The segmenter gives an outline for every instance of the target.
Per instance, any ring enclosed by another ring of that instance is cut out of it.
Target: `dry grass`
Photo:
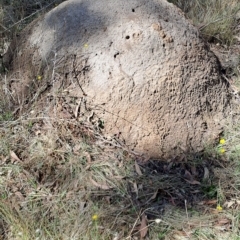
[[[216,146],[216,152],[211,146],[211,152],[203,154],[187,154],[168,161],[152,160],[146,162],[140,157],[130,153],[124,144],[119,145],[119,141],[102,139],[101,133],[87,123],[82,123],[74,119],[66,120],[44,116],[40,117],[42,113],[36,111],[25,115],[13,120],[1,121],[0,130],[1,141],[0,146],[1,158],[0,175],[0,188],[1,198],[0,202],[1,230],[4,239],[133,239],[138,239],[147,228],[147,239],[236,239],[239,234],[239,214],[237,210],[240,203],[238,198],[239,194],[237,175],[232,173],[236,163],[231,163],[228,157],[219,156],[218,151],[223,145]],[[224,145],[228,154],[232,153],[227,147],[228,139]],[[218,203],[223,207],[222,211],[216,209]],[[143,223],[146,215],[147,223]]]
[[[8,227],[8,237],[16,237],[21,233],[21,239],[32,239],[41,234],[40,239],[59,239],[62,237],[70,239],[78,238],[82,235],[91,235],[98,231],[91,218],[96,212],[101,220],[109,211],[98,201],[92,201],[91,198],[101,196],[104,188],[104,195],[108,195],[107,192],[120,200],[125,196],[125,187],[119,184],[119,180],[126,175],[128,165],[126,155],[123,160],[120,151],[117,159],[114,155],[118,152],[109,151],[105,153],[98,147],[92,144],[91,136],[84,136],[84,128],[80,123],[54,121],[46,118],[30,124],[28,119],[23,119],[10,123],[8,120],[8,126],[6,131],[1,130],[1,162],[1,182],[4,183],[1,187],[1,199],[0,213],[5,223]],[[35,130],[36,125],[41,125],[41,130]],[[118,167],[122,160],[125,166]],[[12,134],[12,129],[16,129],[16,133]]]
[[[0,3],[0,56],[6,53],[8,47],[12,39],[16,38],[23,28],[33,20],[45,13],[51,9],[65,0],[20,0],[22,1],[16,0],[1,0]],[[0,60],[0,73],[7,71],[2,64],[2,57]]]
[[[233,44],[234,40],[234,34],[236,30],[236,27],[239,22],[240,18],[240,4],[238,0],[228,0],[230,1],[222,0],[210,0],[212,1],[206,0],[168,0],[175,4],[183,10],[186,14],[188,18],[192,20],[193,24],[197,26],[203,35],[206,40],[211,41],[219,42],[223,44]]]
[[[22,29],[27,24],[40,15],[59,4],[60,3],[64,1],[62,0],[24,0],[20,1],[16,0],[3,0],[0,4],[1,13],[0,17],[1,20],[0,25],[1,33],[13,32],[13,30],[16,35],[16,30],[18,31]]]
[[[239,121],[232,119],[226,129],[224,137],[225,142],[214,146],[209,146],[204,153],[188,153],[168,161],[154,160],[146,161],[140,156],[134,154],[118,139],[107,139],[102,136],[100,129],[88,122],[81,122],[74,118],[59,117],[56,111],[56,106],[62,104],[56,94],[53,102],[49,102],[45,96],[40,97],[42,105],[54,109],[54,113],[38,107],[37,102],[33,101],[34,107],[20,115],[14,111],[11,102],[11,94],[8,89],[7,78],[2,74],[0,92],[0,239],[44,239],[83,239],[108,240],[137,239],[141,238],[166,240],[191,239],[204,240],[239,239],[240,231],[239,221],[240,217],[239,180],[240,169],[239,160],[240,153],[239,138]],[[0,16],[2,23],[14,32],[12,25],[25,24],[47,5],[57,1],[29,1],[25,0],[21,6],[19,1],[12,1],[12,7],[21,9],[12,22],[6,18],[6,9],[4,4],[4,14]],[[202,20],[195,23],[204,30],[215,24],[212,18],[210,25],[206,18],[211,10],[220,13],[223,5],[212,5],[215,1],[179,1],[187,12]],[[226,39],[216,36],[223,41],[231,43],[231,38]],[[221,153],[221,149],[225,149],[225,153]],[[211,35],[215,37],[212,30]]]

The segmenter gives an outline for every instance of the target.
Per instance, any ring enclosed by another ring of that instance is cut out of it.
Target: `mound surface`
[[[204,144],[213,141],[221,131],[220,123],[229,110],[230,97],[227,85],[221,77],[217,59],[208,49],[205,44],[199,37],[197,29],[191,25],[178,8],[164,0],[130,0],[126,1],[108,0],[68,0],[55,8],[40,19],[31,24],[17,41],[17,45],[13,43],[5,58],[5,63],[11,65],[14,76],[11,86],[16,102],[22,104],[35,98],[40,88],[45,85],[41,94],[51,88],[51,97],[47,98],[47,109],[43,106],[44,114],[53,116],[61,116],[62,108],[57,107],[59,102],[68,102],[68,106],[72,109],[70,115],[82,121],[87,121],[103,131],[106,136],[114,136],[126,142],[130,149],[146,154],[151,157],[173,156],[183,151],[200,151]],[[37,79],[37,75],[41,75],[41,80]]]

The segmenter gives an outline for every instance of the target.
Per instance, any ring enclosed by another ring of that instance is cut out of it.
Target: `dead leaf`
[[[57,106],[57,111],[60,112],[64,109],[63,108],[62,103],[59,103]]]
[[[211,205],[215,205],[217,202],[217,200],[213,199],[215,200],[212,200],[204,201],[204,204]]]
[[[173,165],[173,162],[170,162],[167,167],[167,171],[170,171]]]
[[[84,212],[83,211],[86,206],[86,202],[80,202],[79,204],[79,208],[80,212]]]
[[[187,170],[185,170],[184,177],[186,181],[186,179],[189,180],[191,183],[193,181],[193,177],[189,171]]]
[[[136,160],[135,163],[135,169],[138,174],[138,175],[142,176],[143,175],[139,166]]]
[[[209,179],[209,171],[207,167],[204,167],[204,173],[203,180],[205,180]]]
[[[88,152],[84,152],[84,156],[86,157],[88,163],[89,163],[93,162],[91,160],[91,156]]]
[[[196,166],[191,166],[191,172],[193,176],[197,176]]]
[[[182,154],[178,160],[180,162],[186,159],[184,158],[186,157],[185,154]]]
[[[11,204],[14,209],[15,209],[18,213],[20,208],[19,201],[16,196],[12,196],[11,200]]]
[[[74,112],[74,115],[76,119],[78,116],[79,110],[82,100],[82,99],[81,97],[76,108]]]
[[[112,187],[107,186],[109,185],[104,184],[100,184],[95,181],[91,178],[90,179],[90,180],[94,186],[98,187],[104,190],[108,190],[112,188]]]
[[[234,203],[235,205],[235,201],[234,200],[230,200],[232,201],[225,202],[223,206],[226,208],[230,208]]]
[[[219,225],[214,226],[215,229],[222,232],[225,231],[229,230],[229,227],[225,225],[221,226]]]
[[[172,205],[176,206],[175,199],[176,199],[178,198],[174,198],[171,196],[169,201],[173,204]]]
[[[70,191],[68,192],[67,192],[66,196],[66,200],[68,200],[72,199],[72,198],[74,195],[74,191]]]
[[[111,203],[111,197],[110,196],[106,196],[105,199],[108,205],[112,204]]]
[[[174,234],[172,236],[174,240],[187,240],[189,239],[188,235],[189,236],[192,234],[190,233],[191,234],[186,234],[186,232],[180,231],[174,231]]]
[[[194,194],[197,193],[202,192],[199,190],[195,190],[193,191],[189,191]]]
[[[198,181],[194,180],[190,181],[185,179],[185,181],[193,185],[200,185],[202,184]]]
[[[79,181],[80,180],[77,179],[73,180],[73,187],[74,191],[78,191],[79,189]]]
[[[138,187],[136,182],[133,182],[133,184],[134,190],[137,196],[138,196]]]
[[[148,203],[152,200],[154,200],[157,196],[158,192],[158,188],[154,193],[146,203]]]
[[[211,214],[219,214],[222,212],[220,211],[215,208],[210,208],[212,209],[208,209],[208,213]],[[205,211],[204,214],[206,213]]]
[[[71,119],[72,116],[65,108],[62,110],[63,111],[59,113],[59,116],[60,118]]]
[[[6,163],[7,161],[8,159],[9,161],[9,156],[3,157],[5,156],[1,156],[1,159],[2,163]]]
[[[168,165],[165,165],[163,166],[164,172],[168,171],[167,166]]]
[[[114,232],[113,240],[117,240],[122,239],[120,236],[120,234],[116,232],[115,234]]]
[[[21,192],[18,191],[14,193],[19,199],[20,201],[24,201],[25,199]]]
[[[73,148],[73,151],[76,155],[81,148],[81,145],[80,144],[76,144]]]
[[[10,151],[10,155],[13,161],[14,160],[20,162],[22,162],[15,153],[16,152]]]
[[[16,185],[12,185],[11,189],[13,193],[14,191],[14,193],[18,191],[19,189]]]
[[[46,197],[46,201],[48,202],[52,202],[53,196],[50,192]]]
[[[219,225],[223,225],[228,224],[232,221],[230,219],[224,218],[223,219],[219,219],[217,223]]]
[[[148,231],[147,220],[146,216],[143,212],[142,216],[141,225],[140,224],[140,228],[139,232],[140,230],[140,235],[141,239],[145,237],[146,236]]]

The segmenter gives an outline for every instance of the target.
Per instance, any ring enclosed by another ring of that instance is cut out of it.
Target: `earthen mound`
[[[79,113],[74,115],[80,120],[86,120],[100,128],[106,136],[123,139],[131,149],[154,157],[175,155],[182,151],[199,151],[207,143],[218,137],[221,130],[220,123],[224,117],[224,113],[228,113],[229,99],[228,86],[221,77],[217,59],[208,49],[205,44],[199,37],[198,30],[189,22],[178,8],[164,0],[130,0],[126,1],[112,0],[68,0],[58,6],[43,17],[29,26],[17,41],[17,46],[12,46],[16,55],[11,65],[14,73],[19,74],[21,81],[12,81],[12,87],[15,91],[15,98],[19,102],[30,98],[29,96],[40,89],[35,88],[39,83],[35,76],[41,75],[41,81],[54,90],[54,96],[77,100],[71,105],[78,105]],[[12,57],[8,51],[5,62],[9,63]],[[48,98],[49,104],[52,98]]]

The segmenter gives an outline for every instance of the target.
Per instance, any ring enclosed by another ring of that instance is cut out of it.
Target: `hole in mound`
[[[203,130],[207,130],[208,128],[208,126],[206,122],[203,122],[201,125],[201,126]]]
[[[132,9],[132,12],[135,12],[135,9]]]
[[[114,58],[116,58],[119,54],[119,52],[118,52],[114,54]]]
[[[130,39],[130,36],[128,35],[124,38],[129,39]]]

